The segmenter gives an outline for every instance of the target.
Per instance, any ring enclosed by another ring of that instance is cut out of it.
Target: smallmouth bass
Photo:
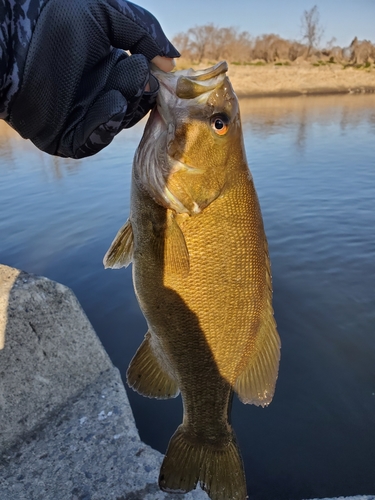
[[[148,324],[148,333],[128,367],[127,382],[134,390],[148,397],[165,398],[175,397],[181,392],[184,412],[183,421],[171,439],[160,471],[159,484],[162,490],[170,492],[188,492],[199,484],[213,500],[244,500],[247,494],[242,459],[229,419],[233,391],[245,403],[267,406],[273,398],[280,356],[280,342],[273,314],[270,263],[259,203],[245,155],[238,101],[227,76],[227,64],[222,62],[203,71],[184,70],[172,73],[154,72],[160,83],[157,106],[151,113],[133,162],[131,212],[128,220],[118,233],[104,258],[105,267],[120,268],[133,262],[133,282],[139,304]]]

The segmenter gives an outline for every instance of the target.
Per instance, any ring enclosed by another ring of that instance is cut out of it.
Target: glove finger
[[[95,154],[112,142],[116,134],[122,130],[123,126],[123,122],[128,106],[127,101],[121,93],[115,90],[112,90],[101,95],[89,109],[84,119],[77,124],[63,135],[58,147],[57,154],[64,157],[81,158]]]
[[[123,128],[129,128],[133,126],[138,122],[153,108],[156,103],[157,92],[159,85],[156,79],[155,79],[157,90],[149,92],[145,92],[141,98],[135,103],[129,104],[123,123]]]
[[[109,35],[110,40],[113,47],[121,48],[126,50],[130,50],[132,54],[144,54],[149,61],[157,55],[165,56],[173,58],[181,56],[165,35],[157,19],[148,11],[130,2],[119,0],[106,0],[108,7],[108,14],[110,18],[111,29]]]
[[[150,78],[150,72],[147,60],[142,54],[137,54],[133,56],[122,58],[113,66],[107,80],[106,87],[108,90],[112,89],[119,90],[128,101],[140,98],[144,91],[146,85]]]
[[[145,116],[156,103],[156,98],[159,88],[159,84],[156,78],[150,74],[148,62],[144,56],[139,54],[128,57],[123,57],[114,65],[107,80],[106,89],[115,89],[120,91],[127,100],[128,104],[127,110],[123,122],[123,127],[128,128],[134,125]],[[146,93],[144,89],[147,82],[150,84],[150,90]]]

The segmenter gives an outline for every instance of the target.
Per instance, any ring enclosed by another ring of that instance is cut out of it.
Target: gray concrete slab
[[[33,276],[24,272],[17,272],[6,266],[0,266],[0,291],[2,310],[0,318],[4,347],[0,351],[0,453],[18,441],[24,434],[29,432],[65,405],[67,400],[83,391],[85,387],[96,379],[100,373],[111,368],[112,364],[74,294],[67,287],[42,277]]]
[[[146,445],[140,440],[125,390],[118,371],[114,368],[97,336],[72,291],[66,287],[50,280],[0,265],[0,330],[2,341],[0,347],[0,500],[124,500],[178,498],[159,491],[157,481],[162,455]],[[198,500],[209,498],[201,489],[179,498]]]
[[[112,368],[105,372],[78,397],[71,401],[41,429],[28,436],[21,445],[7,452],[0,462],[0,500],[15,500],[159,500],[163,499],[176,500],[201,500],[209,498],[204,492],[197,490],[186,495],[169,495],[160,491],[157,482],[162,455],[143,443],[139,437],[125,390],[117,368]]]

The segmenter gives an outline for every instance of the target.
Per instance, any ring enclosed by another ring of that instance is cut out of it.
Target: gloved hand
[[[147,11],[125,0],[30,0],[28,10],[24,15],[19,15],[24,3],[20,0],[6,0],[14,7],[13,19],[22,27],[11,40],[15,52],[13,74],[19,77],[19,84],[16,89],[13,77],[13,91],[6,101],[6,119],[24,138],[28,138],[39,148],[48,153],[65,157],[80,158],[94,154],[109,144],[117,133],[124,128],[130,127],[142,118],[154,105],[158,89],[158,82],[149,72],[149,62],[157,56],[178,57],[179,53],[169,42],[156,19]],[[129,50],[132,56],[119,49]]]

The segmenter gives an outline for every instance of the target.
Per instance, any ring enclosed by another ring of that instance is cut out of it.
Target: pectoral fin
[[[133,233],[131,224],[129,218],[125,224],[121,227],[104,257],[103,262],[105,268],[109,268],[118,269],[123,267],[127,267],[132,261],[133,257]]]
[[[189,254],[184,235],[175,218],[171,215],[167,228],[165,238],[165,264],[172,272],[179,273],[185,278],[189,273],[190,267],[190,261]]]
[[[178,274],[185,278],[189,274],[190,268],[190,261],[189,254],[184,235],[173,214],[171,213],[167,215],[167,221],[162,231],[159,231],[154,241],[154,250],[167,273]]]
[[[151,335],[148,331],[144,340],[130,363],[127,373],[127,384],[140,394],[151,398],[165,399],[175,397],[179,394],[179,387],[173,378],[164,370],[152,349],[150,341]]]

